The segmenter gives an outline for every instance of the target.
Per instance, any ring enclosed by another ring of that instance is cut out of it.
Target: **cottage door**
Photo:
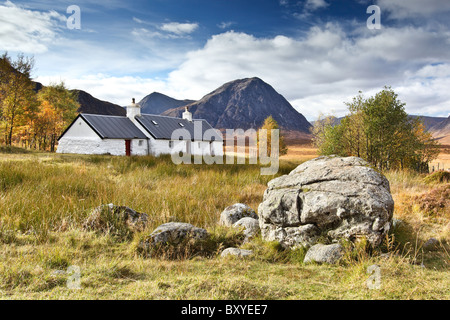
[[[126,156],[131,156],[131,140],[125,140],[125,146],[126,152]]]

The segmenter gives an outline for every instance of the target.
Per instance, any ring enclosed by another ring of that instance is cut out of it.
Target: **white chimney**
[[[188,111],[190,110],[189,109],[186,105],[185,110],[185,112],[183,112],[182,117],[182,118],[191,122],[193,121],[192,113]]]
[[[136,116],[140,116],[141,114],[141,107],[140,105],[135,103],[135,98],[132,98],[132,102],[131,105],[127,106],[127,117],[131,119],[133,121]]]

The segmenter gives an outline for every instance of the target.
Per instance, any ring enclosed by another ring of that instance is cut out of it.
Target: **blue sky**
[[[438,0],[344,0],[274,0],[270,1],[204,0],[103,1],[99,4],[83,0],[45,1],[0,1],[0,51],[8,51],[13,58],[19,51],[36,59],[34,78],[45,84],[63,80],[69,88],[83,89],[101,99],[126,106],[133,96],[139,100],[149,93],[157,91],[179,99],[199,99],[225,82],[241,78],[257,76],[270,84],[310,120],[314,120],[322,113],[340,116],[346,113],[345,103],[360,91],[371,96],[386,85],[392,86],[406,106],[408,113],[435,116],[448,116],[450,111],[450,24],[450,1]],[[67,29],[67,8],[71,5],[78,5],[81,11],[81,30]],[[369,30],[366,22],[370,15],[366,11],[371,4],[381,8],[381,29]]]

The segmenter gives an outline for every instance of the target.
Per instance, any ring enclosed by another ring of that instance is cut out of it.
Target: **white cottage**
[[[119,116],[80,114],[65,131],[58,140],[57,153],[92,154],[108,154],[120,156],[143,155],[154,155],[169,154],[182,151],[192,155],[206,155],[223,156],[223,140],[221,134],[212,128],[206,120],[192,119],[192,113],[186,108],[182,118],[169,117],[157,115],[141,114],[141,107],[133,99],[132,104],[127,107],[127,116]]]

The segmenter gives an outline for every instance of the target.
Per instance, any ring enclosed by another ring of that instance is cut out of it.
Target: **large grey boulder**
[[[330,240],[343,238],[351,240],[365,236],[369,242],[375,246],[379,245],[391,227],[394,204],[390,191],[389,182],[383,175],[372,169],[366,161],[356,157],[342,157],[330,156],[317,158],[302,164],[295,169],[291,173],[272,180],[268,184],[268,188],[264,194],[263,201],[258,207],[259,222],[263,239],[270,241],[279,241],[284,247],[309,246],[314,245],[320,236],[329,236]]]
[[[249,217],[253,218],[258,219],[258,217],[256,213],[252,208],[247,205],[241,203],[237,203],[228,207],[221,213],[220,218],[220,224],[227,226],[231,226],[237,222],[241,219],[245,217]]]
[[[324,245],[322,244],[316,244],[310,248],[306,254],[304,259],[304,263],[308,263],[312,262],[333,264],[337,263],[344,253],[343,247],[339,244]]]

